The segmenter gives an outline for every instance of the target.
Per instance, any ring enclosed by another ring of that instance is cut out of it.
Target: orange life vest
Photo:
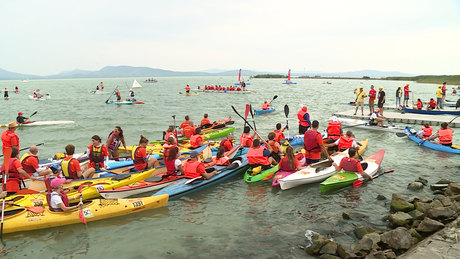
[[[263,153],[266,147],[260,146],[257,148],[250,147],[247,153],[247,155],[248,163],[251,165],[258,164],[265,165],[269,165],[271,164],[267,157],[265,157],[264,158]]]
[[[452,130],[448,129],[441,129],[437,132],[439,135],[439,143],[442,144],[452,144],[452,140],[453,134]]]
[[[185,165],[184,168],[185,177],[190,178],[195,178],[201,176],[197,171],[198,166],[202,163],[199,161],[194,161],[188,160]]]
[[[264,110],[268,110],[269,106],[269,104],[267,103],[263,103],[261,107],[263,111]]]
[[[338,146],[339,150],[343,150],[351,148],[354,140],[355,140],[354,138],[345,136],[341,136],[339,142]]]
[[[277,142],[273,140],[269,140],[271,141],[268,141],[268,144],[271,146],[274,153],[278,153],[279,151],[279,150],[276,144]]]
[[[275,134],[275,142],[276,140],[279,144],[281,140],[281,139],[285,139],[285,137],[284,133],[280,130],[275,130],[273,131]]]
[[[187,125],[189,126],[184,127],[183,132],[182,132],[184,137],[189,138],[195,133],[195,128],[191,126]]]
[[[190,90],[190,87],[188,85],[184,88],[188,91]]]
[[[245,147],[250,147],[252,144],[252,137],[248,134],[242,134],[240,138],[240,144],[244,145],[242,146]],[[250,143],[247,142],[250,141]]]
[[[299,124],[305,127],[306,127],[310,126],[308,122],[306,120],[305,121],[303,117],[307,112],[307,108],[303,107],[298,113],[297,115],[299,122]]]
[[[421,110],[423,107],[423,105],[421,101],[417,101],[417,109]]]
[[[203,140],[200,134],[195,134],[190,137],[190,144],[192,148],[198,148],[199,146],[200,141],[202,144]]]
[[[215,157],[213,157],[213,163],[214,161],[216,165],[230,165],[230,162],[228,157],[224,155],[224,156],[218,159]]]
[[[433,127],[431,126],[428,127],[422,126],[422,129],[424,133],[423,132],[423,137],[427,137],[426,138],[431,136],[432,135]]]
[[[328,133],[328,138],[331,139],[336,140],[340,138],[341,134],[341,122],[331,121],[328,124],[327,135]]]

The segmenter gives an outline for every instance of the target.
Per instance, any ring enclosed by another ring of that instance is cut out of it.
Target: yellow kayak
[[[117,180],[119,176],[109,178],[99,179],[93,179],[82,182],[85,184],[82,190],[82,197],[84,200],[97,198],[100,197],[99,190],[108,189],[113,189],[137,182],[145,179],[152,175],[155,169],[150,169],[138,173],[126,174],[122,176],[127,178],[121,180]],[[7,201],[14,200],[15,204],[26,206],[47,206],[46,191],[42,190],[35,194],[15,195],[10,196],[4,199]],[[70,199],[78,194],[78,187],[83,183],[74,183],[67,187],[71,190],[66,194]],[[6,210],[16,209],[12,205],[7,205]],[[32,192],[36,192],[38,191],[30,190]]]
[[[51,212],[46,204],[44,208],[40,207],[41,213],[35,213],[37,208],[32,212],[26,208],[21,208],[5,212],[3,233],[9,233],[34,230],[73,224],[82,223],[77,209],[66,212]],[[120,216],[158,208],[165,206],[169,198],[167,194],[143,198],[121,199],[98,199],[89,201],[83,205],[83,216],[88,222]]]

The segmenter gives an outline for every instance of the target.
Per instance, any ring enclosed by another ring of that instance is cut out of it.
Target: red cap
[[[18,115],[23,115],[23,113],[22,112],[18,112]]]

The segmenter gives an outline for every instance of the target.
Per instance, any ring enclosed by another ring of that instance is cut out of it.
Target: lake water
[[[313,230],[340,242],[352,244],[357,242],[352,232],[355,226],[369,226],[385,230],[386,224],[382,219],[388,212],[391,193],[400,193],[409,197],[421,194],[431,195],[429,188],[416,192],[407,190],[407,183],[423,176],[432,183],[443,177],[460,182],[458,156],[440,153],[420,147],[406,138],[398,138],[394,133],[376,132],[354,129],[357,140],[370,138],[364,158],[381,149],[387,150],[382,165],[382,170],[395,169],[393,173],[383,175],[358,189],[348,188],[321,195],[319,184],[304,185],[287,191],[271,188],[271,182],[245,183],[241,174],[224,182],[168,202],[166,208],[106,220],[43,230],[4,235],[6,258],[168,258],[265,258],[276,254],[293,258],[309,257],[296,245],[306,243],[305,230]],[[83,152],[95,133],[105,140],[115,125],[122,126],[128,146],[137,144],[141,134],[152,140],[160,139],[164,130],[173,123],[172,115],[176,115],[176,125],[180,124],[188,114],[197,124],[207,112],[211,121],[233,116],[236,128],[235,134],[241,134],[243,122],[232,110],[232,104],[243,115],[247,102],[258,108],[265,100],[270,101],[275,94],[279,96],[272,104],[278,107],[276,112],[255,118],[258,131],[265,136],[280,122],[286,124],[286,119],[282,107],[286,104],[290,106],[289,122],[291,135],[297,134],[298,126],[296,117],[300,103],[307,105],[311,118],[320,122],[320,131],[324,131],[331,114],[339,110],[348,110],[354,107],[340,104],[355,100],[353,90],[362,84],[367,93],[370,85],[383,86],[387,94],[387,104],[394,105],[396,87],[407,82],[328,79],[333,84],[324,84],[322,79],[294,79],[298,85],[283,85],[281,79],[253,79],[247,89],[256,90],[257,94],[215,94],[201,93],[196,96],[177,95],[188,83],[192,88],[212,84],[230,85],[236,82],[237,77],[177,77],[173,78],[158,78],[158,83],[142,83],[143,79],[137,78],[143,87],[134,90],[137,99],[145,101],[144,105],[119,106],[105,103],[105,99],[113,96],[89,94],[103,80],[106,93],[112,92],[117,85],[122,92],[122,98],[127,98],[128,89],[125,83],[132,84],[134,78],[39,80],[26,83],[18,81],[0,81],[0,88],[9,87],[11,99],[7,101],[1,99],[0,124],[13,120],[20,110],[27,116],[38,110],[32,120],[74,120],[75,124],[34,127],[24,127],[17,130],[22,148],[44,142],[39,148],[39,158],[46,158],[63,151],[67,144],[74,143],[77,152]],[[416,97],[425,100],[435,96],[437,85],[410,83]],[[38,88],[52,97],[47,101],[28,100],[29,91]],[[342,219],[342,211],[352,211],[362,215],[358,220],[346,221]],[[388,201],[376,201],[377,194],[386,196]],[[19,87],[21,94],[13,94],[15,84]],[[454,134],[454,142],[458,143],[458,134]]]

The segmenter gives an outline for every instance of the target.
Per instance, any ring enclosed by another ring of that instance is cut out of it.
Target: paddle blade
[[[34,194],[38,194],[41,192],[29,189],[23,189],[18,191],[17,190],[16,195],[23,195]]]
[[[27,210],[32,212],[36,214],[39,214],[43,212],[44,211],[44,207],[25,207]]]
[[[82,208],[79,210],[79,217],[81,221],[85,224],[86,224],[86,218],[84,216]]]
[[[252,111],[252,106],[253,105],[249,104],[249,111],[251,115],[251,116],[254,120],[253,109]]]
[[[353,184],[354,188],[358,188],[362,186],[364,182],[365,181],[360,180],[356,180]]]
[[[30,114],[29,118],[35,115],[35,113],[36,115],[38,111],[36,111],[31,115]]]
[[[278,97],[276,94],[273,98],[273,100],[277,99]]]
[[[284,107],[285,117],[288,118],[289,112],[289,106],[286,104]]]
[[[233,125],[234,123],[234,121],[229,121],[224,124],[226,125]]]
[[[82,189],[86,183],[82,183],[78,188],[78,192],[81,193]]]
[[[247,119],[250,109],[250,105],[248,104],[246,104],[245,113],[245,119]],[[232,107],[233,109],[233,106]]]

